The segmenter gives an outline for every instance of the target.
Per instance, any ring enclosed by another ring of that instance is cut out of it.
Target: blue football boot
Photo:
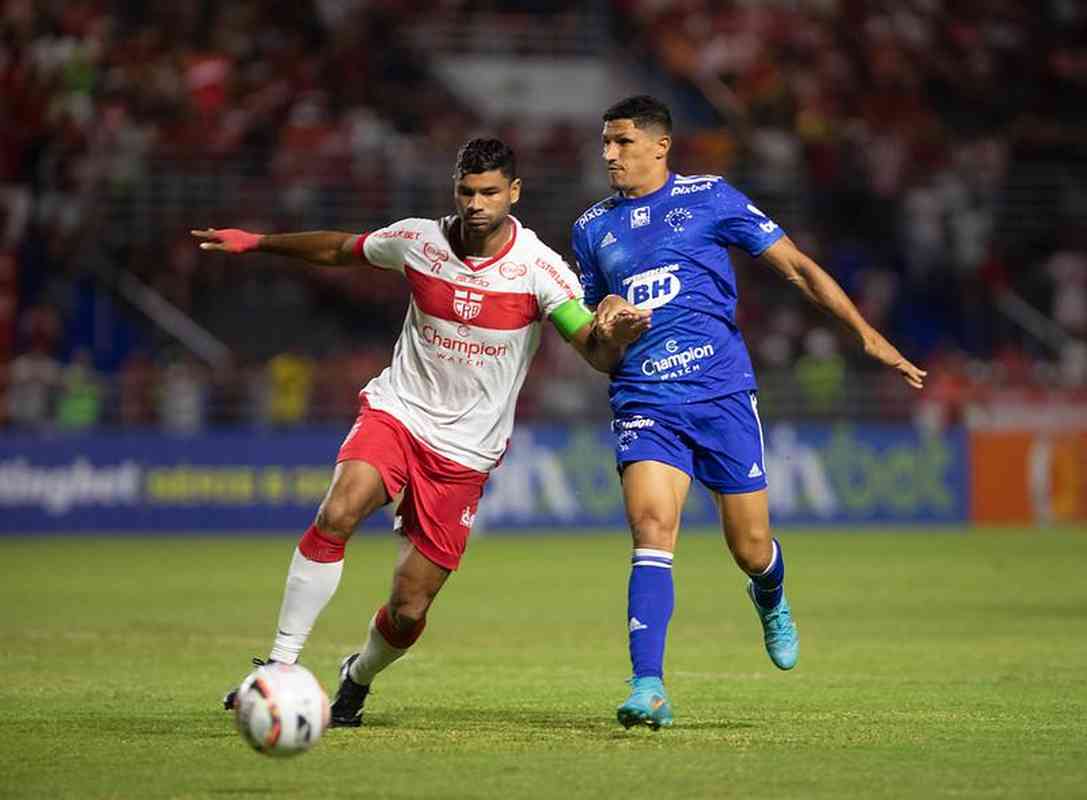
[[[630,679],[631,691],[630,696],[617,710],[618,721],[627,729],[637,725],[646,725],[655,730],[664,727],[670,727],[673,723],[673,715],[670,703],[660,678],[650,676]]]
[[[794,667],[798,660],[799,640],[797,628],[792,618],[789,603],[783,594],[781,601],[775,608],[767,610],[760,606],[755,597],[753,584],[750,580],[747,585],[747,592],[757,612],[763,627],[765,647],[771,660],[779,669],[788,670]]]

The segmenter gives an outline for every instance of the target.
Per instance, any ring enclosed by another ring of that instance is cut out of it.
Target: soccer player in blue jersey
[[[573,243],[588,306],[596,306],[611,292],[652,313],[651,327],[625,350],[611,374],[610,396],[617,462],[634,546],[628,591],[629,651],[633,669],[630,697],[618,708],[618,720],[626,727],[644,724],[654,729],[672,724],[672,710],[662,680],[666,632],[675,602],[671,569],[682,509],[694,478],[710,489],[718,505],[724,537],[733,558],[748,577],[747,592],[762,623],[765,646],[774,665],[786,671],[797,663],[799,638],[784,591],[784,559],[780,542],[771,535],[761,428],[753,367],[736,321],[737,286],[727,247],[738,247],[781,274],[811,301],[844,322],[870,357],[899,372],[909,385],[920,390],[926,373],[907,360],[865,320],[835,280],[796,247],[779,226],[736,189],[717,175],[682,176],[670,172],[668,162],[672,125],[669,108],[654,98],[640,95],[620,101],[603,114],[602,152],[614,194],[588,209],[573,225]]]

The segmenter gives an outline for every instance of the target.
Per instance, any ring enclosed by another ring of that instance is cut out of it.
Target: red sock
[[[346,541],[330,536],[319,531],[315,525],[311,525],[300,539],[298,546],[300,553],[308,560],[321,563],[330,563],[344,560]]]
[[[386,606],[382,606],[377,613],[375,621],[375,626],[385,640],[392,646],[399,649],[407,649],[418,640],[426,626],[425,618],[419,621],[413,628],[406,632],[398,631],[391,619]]]

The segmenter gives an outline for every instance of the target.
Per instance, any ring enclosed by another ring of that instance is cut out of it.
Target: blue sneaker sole
[[[654,719],[649,713],[639,710],[622,707],[617,710],[617,716],[618,722],[628,729],[636,726],[643,725],[648,727],[653,730],[658,730],[662,727],[671,727],[674,721],[670,718],[660,720]]]

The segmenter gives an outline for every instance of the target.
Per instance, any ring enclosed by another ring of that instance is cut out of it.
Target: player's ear
[[[656,142],[657,146],[656,158],[659,160],[662,159],[666,159],[671,147],[672,139],[670,135],[665,134],[658,137]]]
[[[519,200],[522,186],[522,182],[520,178],[514,178],[510,184],[510,199],[511,205],[516,204]]]

